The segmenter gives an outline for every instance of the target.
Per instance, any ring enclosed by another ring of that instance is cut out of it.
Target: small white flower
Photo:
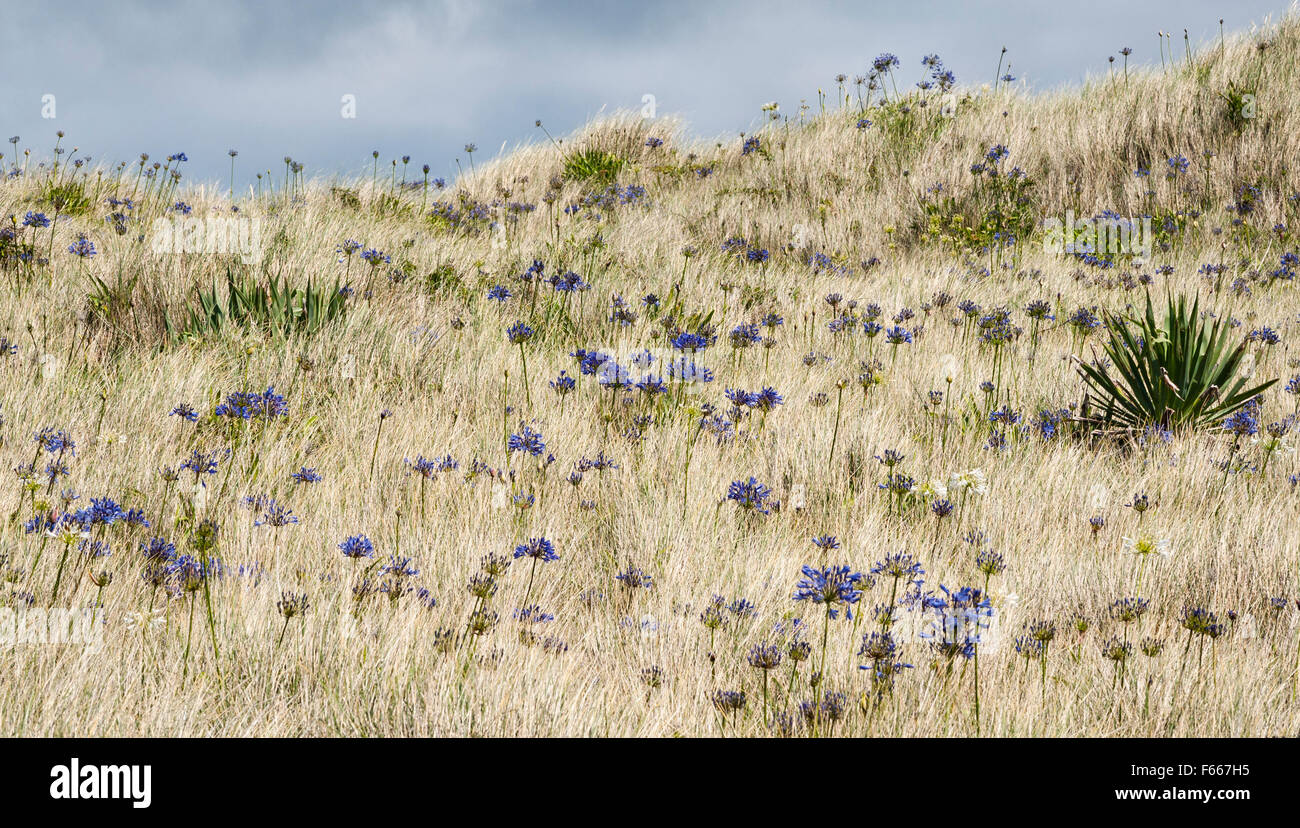
[[[1257,437],[1252,439],[1252,444],[1257,446],[1264,451],[1270,454],[1289,454],[1294,452],[1295,448],[1287,442],[1286,437],[1277,437],[1267,436],[1262,438]]]
[[[961,372],[961,363],[953,354],[944,354],[939,360],[938,368],[940,379],[950,384],[958,378]]]
[[[986,474],[980,469],[973,469],[952,475],[948,484],[949,489],[955,493],[959,492],[964,493],[968,492],[977,495],[983,495],[987,493],[988,487]]]
[[[90,539],[90,534],[88,531],[79,529],[73,525],[64,523],[51,528],[46,532],[47,536],[58,540],[66,545],[71,546],[75,544]]]
[[[920,484],[912,490],[911,494],[920,500],[927,502],[947,499],[948,495],[948,487],[940,480],[936,479]]]
[[[124,617],[125,626],[130,630],[135,630],[145,628],[156,629],[162,626],[165,622],[164,614],[165,610],[160,608],[150,612],[140,611],[127,613]]]
[[[1144,534],[1136,538],[1122,537],[1123,551],[1128,554],[1146,555],[1157,554],[1163,557],[1169,557],[1171,553],[1171,540],[1167,538],[1156,538],[1151,535]]]

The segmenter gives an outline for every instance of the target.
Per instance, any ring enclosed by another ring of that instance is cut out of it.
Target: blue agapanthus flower
[[[148,542],[140,541],[139,546],[141,554],[147,559],[155,561],[166,561],[172,559],[176,553],[175,544],[161,537],[153,537]]]
[[[684,351],[692,351],[703,350],[711,345],[709,339],[701,334],[688,332],[683,332],[678,334],[670,341],[673,348]]]
[[[615,578],[624,589],[632,590],[639,589],[651,589],[653,585],[653,577],[636,566],[629,564],[625,570],[617,574]]]
[[[871,574],[889,577],[896,579],[905,578],[911,579],[925,574],[920,561],[906,551],[901,551],[876,562],[870,570]]]
[[[374,547],[372,542],[365,534],[357,534],[347,538],[338,545],[344,556],[353,559],[374,557]]]
[[[734,501],[745,511],[768,515],[769,511],[765,505],[771,494],[771,490],[752,477],[747,481],[735,481],[730,484],[726,499]]]
[[[76,242],[68,247],[68,252],[81,258],[86,259],[90,258],[96,255],[97,251],[94,244],[88,237],[83,234],[79,234]]]
[[[191,406],[186,403],[179,403],[169,414],[169,416],[178,416],[187,421],[194,422],[198,420],[198,413]]]
[[[196,448],[185,462],[180,465],[180,469],[188,470],[195,474],[196,480],[203,474],[215,474],[223,457],[215,450],[209,453]],[[229,455],[229,449],[225,453]]]
[[[255,526],[266,526],[279,527],[299,523],[299,518],[293,515],[292,510],[279,504],[272,498],[266,503],[262,516],[254,522]]]
[[[1252,401],[1223,420],[1223,429],[1240,437],[1245,436],[1253,436],[1259,432],[1259,411],[1257,401]]]
[[[521,344],[531,339],[534,334],[534,329],[521,321],[518,321],[507,329],[507,338],[513,344]]]
[[[883,53],[875,58],[872,64],[874,71],[878,73],[883,73],[889,71],[891,67],[900,65],[899,57],[891,53]]]
[[[214,414],[219,417],[247,420],[260,419],[268,420],[278,417],[287,417],[288,406],[284,396],[276,394],[273,387],[268,387],[264,393],[245,391],[228,394],[224,402],[215,407]]]
[[[544,563],[559,560],[559,556],[554,549],[553,543],[545,537],[531,538],[526,542],[515,547],[514,558],[528,557]]]
[[[315,468],[308,468],[304,466],[290,476],[298,483],[312,483],[322,481],[322,476],[317,472]]]
[[[847,619],[852,620],[851,606],[858,602],[862,594],[858,586],[864,577],[861,572],[853,572],[846,565],[817,568],[806,565],[801,570],[805,577],[797,583],[792,599],[796,601],[810,600],[815,604],[825,604],[830,619],[838,617],[839,609],[842,604]]]
[[[75,443],[66,430],[57,430],[47,427],[33,435],[33,439],[42,449],[51,454],[60,454],[67,453],[75,456]]]
[[[531,427],[524,425],[520,433],[509,435],[507,447],[509,452],[523,452],[533,456],[539,456],[545,451],[546,445],[540,432],[534,431]]]
[[[928,630],[919,634],[922,638],[930,640],[933,650],[947,658],[961,657],[967,659],[975,656],[975,648],[981,641],[981,632],[989,626],[987,619],[994,613],[990,600],[982,590],[972,587],[962,587],[954,593],[941,584],[940,588],[945,597],[932,599],[927,606],[939,617],[936,623]]]

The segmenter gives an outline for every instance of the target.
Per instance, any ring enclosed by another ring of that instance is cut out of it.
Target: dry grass
[[[985,584],[966,534],[979,529],[1007,564],[989,583],[996,625],[979,649],[980,732],[987,735],[1282,735],[1298,730],[1295,455],[1275,456],[1263,471],[1221,474],[1231,438],[1208,432],[1140,446],[1009,430],[1006,451],[987,448],[991,354],[948,322],[959,299],[1009,309],[1026,330],[1025,303],[1046,298],[1057,313],[1031,363],[1027,333],[1010,345],[998,397],[1027,419],[1081,400],[1065,317],[1079,306],[1119,309],[1142,298],[1138,275],[1154,275],[1154,291],[1197,292],[1249,329],[1271,325],[1283,342],[1255,349],[1258,376],[1289,378],[1297,311],[1292,283],[1268,281],[1295,225],[1300,126],[1293,90],[1300,58],[1300,24],[1292,19],[1176,66],[1036,98],[1003,91],[962,94],[952,119],[912,99],[910,113],[847,108],[765,127],[760,152],[742,156],[739,141],[688,143],[677,124],[625,117],[594,123],[563,146],[600,149],[628,160],[616,181],[647,188],[642,202],[564,214],[588,189],[578,180],[547,190],[565,162],[548,142],[491,162],[431,199],[535,203],[503,232],[420,219],[422,189],[401,193],[399,209],[381,210],[385,182],[345,181],[360,203],[349,207],[324,183],[308,183],[291,206],[277,190],[239,200],[240,216],[260,220],[265,250],[253,266],[216,254],[151,253],[152,220],[181,198],[200,216],[231,215],[223,192],[137,193],[136,226],[120,237],[103,222],[109,195],[130,196],[137,168],[72,171],[96,206],[57,224],[52,267],[10,265],[3,275],[0,330],[18,349],[0,361],[4,464],[29,463],[38,429],[66,428],[78,445],[67,478],[20,501],[17,478],[5,486],[3,544],[6,607],[88,607],[98,596],[89,574],[107,568],[98,647],[22,643],[0,649],[0,732],[16,735],[719,735],[714,690],[746,690],[748,709],[725,732],[765,735],[761,677],[745,657],[782,620],[803,617],[818,661],[824,615],[790,599],[802,565],[844,562],[859,570],[904,549],[924,563],[925,590]],[[1035,237],[999,258],[941,239],[921,210],[926,188],[937,182],[960,195],[974,187],[968,167],[996,143],[1034,180],[1033,217],[1160,209],[1201,211],[1184,236],[1149,262],[1102,270],[1043,252]],[[825,681],[812,691],[805,662],[788,697],[789,659],[771,674],[769,705],[798,717],[798,703],[830,689],[849,698],[835,735],[972,735],[975,662],[942,660],[900,620],[901,660],[912,664],[874,709],[856,651],[891,583],[879,578],[854,621],[831,622]],[[344,277],[356,290],[344,320],[309,338],[234,332],[185,343],[168,342],[162,326],[230,268],[329,285]],[[700,358],[718,377],[651,400],[600,391],[588,376],[562,404],[548,385],[579,347],[667,352],[663,323],[639,303],[650,292],[690,313],[713,311],[720,340]],[[113,555],[90,562],[73,553],[58,600],[52,595],[61,544],[23,531],[37,500],[57,512],[61,488],[143,509],[153,529],[109,527]],[[168,599],[142,581],[139,541],[161,534],[188,553],[195,520],[217,520],[225,577],[208,579],[219,657],[214,657],[203,591]],[[511,617],[530,580],[526,561],[515,561],[490,602],[500,623],[471,644],[457,639],[473,607],[466,585],[485,557],[544,534],[562,557],[539,567],[531,598],[556,617],[530,638]],[[1141,528],[1171,540],[1172,555],[1146,564],[1140,591],[1152,608],[1127,637],[1165,639],[1163,655],[1134,654],[1120,683],[1101,645],[1126,630],[1106,613],[1112,601],[1137,594],[1138,559],[1120,550],[1139,517],[1123,505],[1140,491],[1152,498]],[[885,448],[906,454],[902,470],[921,482],[980,467],[989,487],[941,523],[918,501],[900,518],[879,490]],[[358,531],[373,539],[379,558],[410,556],[437,605],[426,609],[414,594],[353,599],[357,571],[336,545]],[[925,330],[892,358],[884,341],[828,333],[830,292],[893,313],[910,306]],[[705,432],[683,465],[698,403],[727,408],[722,389],[767,387],[785,396],[774,413],[750,416],[723,446]],[[273,386],[288,397],[288,418],[231,430],[211,415],[224,394]],[[168,484],[157,471],[201,449],[233,449],[192,509],[193,476]],[[3,213],[52,212],[36,162],[0,186]],[[534,257],[593,285],[567,300],[517,280]],[[732,356],[726,332],[771,311],[785,317],[772,346]],[[1027,621],[1056,621],[1045,680],[1012,646]],[[510,432],[524,419],[544,435],[549,468],[503,450],[503,395]],[[745,516],[725,497],[730,483],[755,476],[782,505],[768,516]],[[1209,607],[1229,629],[1212,644],[1186,643],[1178,618],[1184,604]],[[129,306],[98,314],[88,303],[89,277],[134,277]],[[757,614],[711,633],[699,620],[713,593],[752,601]],[[258,527],[240,500],[263,493],[293,508],[299,524]],[[340,266],[335,249],[349,237],[393,256],[370,283],[359,260]],[[1231,81],[1256,90],[1257,117],[1235,128],[1220,96]],[[508,326],[521,318],[538,330],[527,348],[528,404]],[[402,461],[450,454],[460,467],[421,484]],[[768,263],[754,266],[719,249],[731,235],[771,251]],[[1223,208],[1245,182],[1261,190],[1240,228]],[[619,465],[568,484],[574,463],[601,450]],[[309,595],[310,611],[284,625],[276,605],[285,590]],[[629,593],[614,576],[633,564],[653,577],[653,587]],[[1294,400],[1275,385],[1264,403],[1268,421],[1291,413]],[[862,361],[880,358],[885,381],[865,394],[858,384]],[[100,251],[85,263],[64,252],[80,230]],[[608,321],[615,293],[639,312],[628,327]],[[1206,261],[1229,265],[1220,293],[1196,271]],[[164,606],[164,625],[143,630],[129,619]],[[808,267],[811,252],[823,252],[851,274]],[[1191,159],[1183,180],[1165,179],[1167,157]],[[197,425],[167,414],[184,401],[201,413]],[[325,479],[296,485],[289,475],[305,464]],[[843,544],[827,556],[809,542],[828,533]],[[847,383],[833,459],[837,383]],[[485,297],[496,283],[515,293],[503,306]],[[537,498],[531,509],[515,509],[507,491]],[[947,392],[937,413],[924,403],[929,390]],[[1070,626],[1075,611],[1093,621],[1082,635]],[[662,687],[643,683],[649,667],[662,669]],[[509,472],[469,474],[474,460]],[[50,230],[23,231],[45,247]],[[1107,520],[1094,538],[1088,517]]]

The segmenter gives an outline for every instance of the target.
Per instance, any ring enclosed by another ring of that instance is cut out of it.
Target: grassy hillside
[[[181,157],[96,166],[60,137],[59,153],[8,146],[0,192],[0,456],[15,474],[0,492],[1,638],[0,731],[24,735],[1282,735],[1300,725],[1300,618],[1292,416],[1297,411],[1295,270],[1300,201],[1299,22],[1292,20],[1147,70],[1118,70],[1079,89],[1032,97],[1008,87],[915,90],[916,55],[883,77],[886,95],[847,79],[823,104],[779,115],[754,134],[697,142],[673,121],[618,116],[471,168],[449,187],[389,158],[354,180],[324,182],[289,159],[242,196],[184,185]],[[1098,420],[1077,366],[1103,360],[1107,316],[1144,310],[1146,294],[1192,297],[1225,325],[1252,384],[1278,379],[1236,425],[1119,430]],[[1046,250],[1044,222],[1068,217],[1151,218],[1151,251]],[[35,641],[49,609],[89,609],[91,646]]]

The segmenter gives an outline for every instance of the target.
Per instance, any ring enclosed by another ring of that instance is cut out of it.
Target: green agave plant
[[[1106,313],[1108,340],[1102,349],[1111,364],[1078,362],[1078,370],[1100,407],[1091,419],[1084,410],[1082,420],[1127,432],[1158,424],[1167,430],[1192,430],[1214,426],[1278,380],[1273,379],[1248,389],[1240,370],[1248,343],[1244,337],[1235,345],[1231,325],[1221,317],[1208,322],[1200,317],[1199,296],[1189,308],[1185,297],[1168,298],[1164,320],[1158,323],[1149,293],[1142,318]]]
[[[295,333],[313,334],[346,312],[346,298],[336,284],[333,290],[318,288],[309,283],[303,288],[291,288],[287,281],[271,277],[264,287],[255,278],[246,277],[240,282],[227,270],[227,299],[223,302],[216,285],[210,291],[198,290],[199,308],[189,308],[188,316],[179,327],[168,316],[163,319],[171,340],[197,339],[207,335],[218,335],[226,328],[236,326],[245,329],[257,329],[278,337],[285,337]]]

